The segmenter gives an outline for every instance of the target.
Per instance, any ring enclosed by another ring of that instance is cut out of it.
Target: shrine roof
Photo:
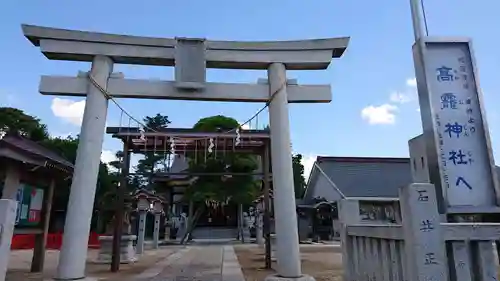
[[[374,200],[382,199],[386,200],[398,198],[399,188],[412,183],[411,167],[410,158],[358,157],[328,157],[318,156],[310,174],[303,200],[305,204],[309,204],[313,198],[318,196],[324,197],[329,201],[336,201],[342,199],[342,194],[349,198],[370,198]],[[500,167],[496,167],[497,175],[500,181]],[[333,185],[343,193],[341,194],[337,191]]]
[[[166,201],[164,197],[156,194],[156,193],[153,192],[145,189],[139,189],[135,191],[134,191],[133,195],[136,200],[140,198],[141,197],[146,197],[148,200],[153,201],[157,201],[164,202]]]
[[[174,159],[169,172],[173,174],[156,173],[152,178],[153,182],[177,181],[185,180],[189,182],[193,176],[189,175],[188,172],[189,165],[188,160],[185,156],[181,155],[175,155]]]
[[[123,143],[127,142],[129,149],[135,153],[140,153],[146,151],[171,151],[171,144],[177,153],[200,151],[207,149],[210,145],[210,138],[214,145],[212,150],[219,151],[232,151],[242,153],[258,154],[262,152],[270,138],[270,133],[266,130],[240,130],[240,143],[237,145],[237,134],[234,132],[200,132],[193,129],[181,128],[165,128],[154,131],[147,131],[143,132],[144,140],[141,140],[141,133],[138,127],[108,127],[105,133],[111,134],[113,138],[121,139]]]
[[[313,166],[306,188],[304,196],[304,203],[309,204],[313,198],[318,196],[323,197],[329,201],[335,201],[342,199],[342,194],[347,197],[370,197],[397,198],[399,188],[412,182],[410,159],[406,158],[361,157],[325,157],[319,156]],[[343,193],[341,194],[337,191],[333,185]]]
[[[18,135],[7,135],[0,139],[0,148],[5,148],[17,152],[15,153],[10,153],[6,150],[0,150],[0,157],[4,157],[13,159],[17,161],[39,165],[50,168],[56,168],[65,172],[71,172],[74,167],[72,163],[55,152],[38,143]]]

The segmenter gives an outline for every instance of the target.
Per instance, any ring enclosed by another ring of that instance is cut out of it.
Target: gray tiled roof
[[[410,184],[412,180],[410,165],[410,160],[407,158],[372,158],[342,157],[324,157],[318,159],[319,166],[324,171],[343,193],[347,197],[397,197],[398,193],[399,187]]]
[[[45,160],[48,160],[56,164],[60,165],[66,168],[73,169],[73,164],[63,157],[54,152],[38,143],[17,135],[6,135],[4,138],[0,139],[0,143],[3,143],[15,148],[31,154],[37,157],[45,158]]]
[[[410,158],[376,158],[354,157],[318,157],[316,162],[323,171],[346,197],[398,197],[399,188],[412,182]],[[322,181],[318,180],[322,175],[317,169],[313,168],[306,192],[304,200],[308,202],[312,199],[314,193],[314,189],[328,190],[327,192],[336,193],[333,187],[323,187],[318,185],[328,185],[328,181]],[[500,167],[497,167],[497,173],[500,181]]]
[[[172,164],[170,172],[173,173],[179,173],[188,172],[189,165],[188,161],[186,157],[182,155],[175,155],[175,157]],[[173,179],[182,179],[190,177],[191,176],[185,175],[170,175],[169,177]]]

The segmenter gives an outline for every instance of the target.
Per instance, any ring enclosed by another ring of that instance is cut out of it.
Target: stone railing
[[[492,243],[500,237],[500,223],[442,223],[442,218],[438,213],[434,186],[430,184],[413,184],[400,189],[400,210],[396,210],[396,217],[388,221],[376,220],[370,221],[360,219],[362,201],[349,199],[341,201],[339,213],[342,227],[341,232],[344,269],[344,280],[348,281],[415,280],[449,280],[453,281],[478,280],[498,280],[498,273]]]

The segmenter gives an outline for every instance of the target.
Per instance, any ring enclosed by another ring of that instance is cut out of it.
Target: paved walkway
[[[142,273],[133,277],[130,281],[189,281],[193,280],[204,281],[245,281],[233,247],[229,245],[206,246],[189,246],[159,262]]]

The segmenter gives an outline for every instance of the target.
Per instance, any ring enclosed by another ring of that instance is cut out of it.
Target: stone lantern
[[[132,263],[137,260],[136,253],[134,249],[133,242],[137,239],[137,235],[130,235],[130,211],[128,202],[126,202],[124,206],[125,210],[123,216],[123,222],[122,220],[121,225],[123,232],[120,238],[120,263]],[[99,236],[99,240],[100,246],[99,252],[97,260],[98,263],[111,263],[113,254],[114,225],[114,221],[116,218],[115,216],[114,219],[108,223],[106,235]]]
[[[139,212],[147,212],[150,208],[150,202],[147,196],[142,194],[138,196],[137,204],[137,208]]]
[[[154,214],[155,218],[154,224],[153,241],[153,248],[156,249],[159,247],[159,236],[160,222],[161,216],[163,212],[163,205],[161,201],[157,200],[153,201],[153,206],[152,210]]]
[[[138,241],[136,247],[136,253],[141,255],[144,251],[145,230],[146,226],[147,213],[150,209],[150,202],[149,197],[145,194],[140,193],[136,196],[137,200],[137,209],[139,214],[138,235]]]

